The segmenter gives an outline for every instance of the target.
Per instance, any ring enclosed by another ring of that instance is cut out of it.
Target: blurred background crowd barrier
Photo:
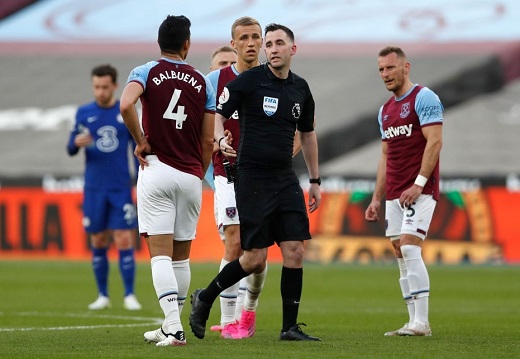
[[[442,193],[424,248],[424,259],[430,263],[459,264],[479,264],[520,263],[520,245],[518,239],[518,220],[520,213],[520,191],[510,191],[504,183],[482,183],[474,179],[458,179],[453,181],[464,189],[452,188]],[[41,187],[11,187],[0,190],[0,258],[21,258],[28,257],[88,260],[90,255],[87,238],[82,226],[82,194],[80,190],[45,189]],[[373,180],[353,180],[360,189],[353,191],[338,190],[324,192],[322,207],[310,215],[313,240],[307,244],[306,260],[327,263],[373,263],[394,261],[394,256],[390,244],[384,237],[384,218],[375,224],[364,221],[364,212],[371,199],[371,193],[365,190],[373,185]],[[222,244],[217,233],[213,211],[213,191],[205,189],[203,195],[203,206],[191,257],[193,261],[218,262],[221,256]],[[138,239],[137,259],[148,260],[148,254],[144,242]],[[278,248],[272,246],[269,259],[275,261],[281,260]],[[337,185],[338,179],[323,182],[324,187]]]
[[[221,4],[206,0],[185,1],[141,0],[0,0],[0,258],[56,258],[89,261],[90,254],[81,216],[83,159],[67,157],[65,146],[77,106],[92,100],[89,72],[94,65],[109,63],[118,68],[120,90],[132,68],[160,56],[156,42],[157,27],[167,14],[185,14],[192,22],[192,45],[187,61],[203,72],[208,72],[211,53],[216,47],[229,44],[231,23],[240,16],[254,16],[263,26],[274,21],[287,25],[295,32],[298,49],[292,69],[308,81],[316,101],[316,130],[320,146],[320,172],[323,178],[324,201],[318,212],[311,214],[313,240],[308,243],[306,260],[325,263],[369,263],[394,261],[390,245],[384,237],[384,222],[369,224],[362,218],[370,199],[381,147],[377,118],[379,107],[392,95],[384,87],[377,70],[377,53],[383,46],[396,45],[403,47],[411,62],[411,80],[431,88],[439,95],[445,107],[441,161],[442,193],[424,249],[424,258],[431,263],[459,264],[520,263],[520,149],[518,143],[520,131],[520,2],[516,0],[393,1],[390,12],[386,0],[349,1],[279,0],[235,0]],[[222,249],[213,218],[213,194],[207,187],[204,192],[203,207],[192,257],[194,261],[219,261]],[[295,160],[295,169],[306,184],[304,160],[300,154]],[[138,259],[149,259],[144,243],[138,239]],[[278,248],[271,248],[270,260],[280,260]]]

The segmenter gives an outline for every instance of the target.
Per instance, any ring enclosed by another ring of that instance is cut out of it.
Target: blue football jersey
[[[131,135],[125,125],[119,109],[120,104],[118,100],[113,107],[107,108],[101,107],[95,102],[80,106],[77,111],[75,123],[70,135],[67,147],[69,155],[76,155],[80,150],[74,143],[75,136],[80,133],[89,133],[93,139],[93,143],[85,149],[86,166],[85,171],[85,188],[106,189],[115,189],[128,188],[134,184],[130,163],[129,148],[133,151],[135,144]],[[134,156],[134,169],[136,174],[138,167],[138,161]]]

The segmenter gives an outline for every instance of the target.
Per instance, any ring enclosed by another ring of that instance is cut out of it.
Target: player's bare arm
[[[421,168],[419,172],[419,175],[427,179],[431,176],[439,157],[442,146],[442,124],[436,125],[426,126],[422,128],[422,132],[427,142],[425,148],[421,164]],[[406,207],[414,203],[420,195],[424,187],[414,183],[413,185],[402,193],[399,200],[402,207]]]
[[[134,154],[137,158],[142,168],[149,165],[144,156],[152,152],[149,144],[146,138],[142,133],[137,112],[135,105],[143,92],[142,86],[134,82],[130,82],[125,88],[122,94],[120,102],[120,111],[125,123],[136,143]]]
[[[211,161],[213,151],[214,143],[214,139],[213,139],[215,123],[215,117],[214,113],[210,113],[206,112],[204,115],[203,122],[201,137],[202,155],[202,160],[203,172],[205,173]]]
[[[232,137],[230,131],[226,136],[224,129],[223,123],[228,119],[217,113],[215,115],[215,125],[214,138],[222,153],[227,157],[235,157],[237,156],[236,152],[231,145]]]
[[[380,160],[378,164],[376,179],[376,183],[373,195],[372,200],[365,213],[365,219],[370,222],[375,222],[379,220],[378,212],[379,212],[381,206],[381,202],[385,193],[386,169],[386,165],[387,149],[388,147],[386,142],[382,142],[382,151]]]

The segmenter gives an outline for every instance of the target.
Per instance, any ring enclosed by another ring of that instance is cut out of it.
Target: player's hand
[[[220,149],[224,156],[227,157],[237,157],[237,153],[236,152],[231,145],[233,139],[230,131],[225,131],[225,136],[222,140],[218,141],[220,142]]]
[[[140,164],[141,169],[144,169],[144,167],[148,166],[148,162],[144,156],[148,155],[152,153],[151,147],[146,138],[147,137],[143,137],[140,144],[137,144],[134,153]]]
[[[232,145],[233,141],[233,139],[231,131],[227,130],[225,130],[224,133],[225,136],[228,144],[231,145]]]
[[[74,143],[76,147],[85,147],[89,146],[93,143],[93,139],[91,135],[86,133],[81,133],[77,135],[76,135],[74,139]]]
[[[227,143],[231,145],[233,140],[231,132],[229,130],[225,130],[224,133],[224,137],[226,137],[228,138],[228,142]],[[214,144],[213,153],[215,153],[221,151],[221,150],[218,143],[215,140]],[[223,139],[222,141],[224,141]]]
[[[424,188],[415,184],[409,188],[402,193],[399,199],[399,201],[401,208],[405,208],[409,207],[414,204],[422,192],[423,189]]]
[[[321,203],[321,194],[319,185],[315,183],[314,183],[310,185],[309,192],[309,197],[308,202],[309,212],[311,213],[317,210],[319,207]]]
[[[369,221],[370,222],[375,222],[379,220],[378,214],[380,207],[380,202],[378,201],[373,200],[368,207],[365,212],[365,220]]]

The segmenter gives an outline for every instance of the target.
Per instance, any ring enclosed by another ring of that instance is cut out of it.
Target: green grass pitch
[[[281,322],[281,303],[279,291],[280,264],[270,264],[266,283],[257,313],[257,332],[253,338],[239,341],[224,340],[208,329],[205,340],[194,338],[188,325],[189,303],[185,306],[182,316],[188,344],[184,347],[159,347],[143,342],[142,332],[157,328],[162,316],[152,284],[149,263],[138,263],[136,292],[144,308],[138,312],[127,312],[122,307],[122,287],[116,262],[111,262],[110,287],[113,309],[97,312],[87,311],[87,304],[95,299],[96,292],[89,262],[29,261],[0,261],[0,358],[167,358],[299,358],[401,358],[520,358],[520,267],[508,266],[429,266],[432,293],[430,303],[430,317],[433,337],[384,337],[383,332],[399,328],[407,319],[406,308],[400,296],[397,265],[329,265],[307,264],[304,269],[304,289],[300,310],[299,320],[308,324],[304,331],[322,338],[322,342],[280,342],[278,338]],[[218,264],[193,264],[191,291],[208,283],[218,270]],[[208,326],[218,323],[220,312],[218,299],[213,307]]]

